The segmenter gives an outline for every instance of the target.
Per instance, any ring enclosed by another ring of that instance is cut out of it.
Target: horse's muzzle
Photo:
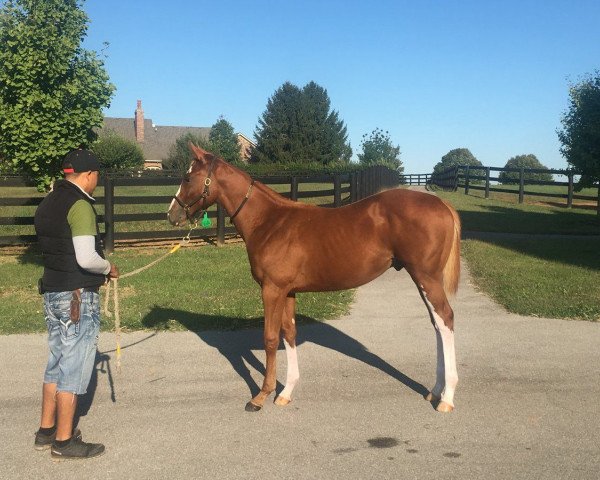
[[[187,221],[187,217],[185,212],[183,208],[178,205],[174,200],[167,213],[167,218],[171,225],[176,226],[183,226]]]

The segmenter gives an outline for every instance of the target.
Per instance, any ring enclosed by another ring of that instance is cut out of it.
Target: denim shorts
[[[72,292],[44,292],[44,303],[45,317],[48,329],[49,356],[44,378],[44,383],[56,383],[58,392],[69,392],[81,395],[85,394],[94,368],[100,325],[99,302],[99,293],[83,290],[81,296],[80,321],[74,324],[70,321],[70,304],[72,297]]]

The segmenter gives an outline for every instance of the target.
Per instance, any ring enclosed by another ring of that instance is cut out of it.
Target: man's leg
[[[77,403],[77,395],[85,395],[94,367],[100,322],[99,317],[99,298],[96,292],[83,291],[82,298],[80,320],[76,326],[71,325],[67,331],[60,361],[61,373],[57,386],[56,405],[56,438],[51,448],[51,455],[54,460],[90,458],[103,454],[105,450],[104,445],[85,442],[76,435],[71,435]]]
[[[70,392],[57,392],[56,397],[56,441],[63,441],[71,438],[73,430],[73,422],[77,404],[77,394]]]
[[[55,426],[56,420],[56,391],[57,383],[44,383],[43,387],[42,410],[40,426],[42,428],[51,428]]]

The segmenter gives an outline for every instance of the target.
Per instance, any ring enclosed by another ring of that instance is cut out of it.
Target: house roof
[[[134,118],[105,117],[103,124],[103,131],[112,131],[119,136],[137,143],[141,148],[144,154],[145,160],[163,160],[167,158],[171,147],[179,137],[187,133],[191,133],[197,136],[208,138],[211,129],[208,127],[164,126],[154,125],[151,119],[144,119],[144,140],[138,143],[136,139]]]

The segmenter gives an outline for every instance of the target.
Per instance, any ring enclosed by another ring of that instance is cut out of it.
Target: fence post
[[[519,178],[519,204],[522,204],[524,201],[524,167],[520,167]]]
[[[225,210],[220,203],[217,203],[217,246],[224,246],[225,226]]]
[[[574,176],[572,171],[568,172],[568,187],[567,204],[567,208],[572,208],[573,199],[574,185]]]
[[[467,164],[465,171],[465,195],[468,195],[469,193],[470,168]]]
[[[334,177],[334,207],[340,207],[341,205],[341,181],[340,174],[335,174]]]
[[[114,251],[114,184],[113,179],[108,175],[104,175],[104,226],[105,230],[104,235],[104,248],[106,252],[110,254]]]
[[[490,190],[490,167],[486,167],[486,174],[485,193],[485,197],[486,199],[489,198]]]
[[[460,174],[460,168],[459,166],[455,166],[453,183],[452,187],[452,191],[455,192],[458,190],[458,186]]]
[[[290,199],[294,201],[298,201],[298,179],[296,176],[292,176],[291,178],[290,193]]]

